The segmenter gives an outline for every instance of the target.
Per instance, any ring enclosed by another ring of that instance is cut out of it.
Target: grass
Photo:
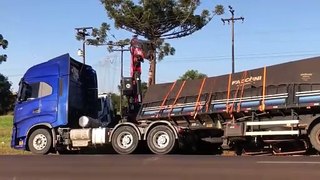
[[[12,126],[13,116],[9,115],[5,116],[0,116],[0,155],[9,154],[29,154],[29,152],[20,150],[15,150],[10,147],[11,140]]]

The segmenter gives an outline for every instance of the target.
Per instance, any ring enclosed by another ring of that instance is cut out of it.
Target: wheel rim
[[[159,131],[157,132],[156,132],[153,138],[153,144],[159,149],[163,149],[165,148],[169,145],[170,139],[171,141],[170,137],[168,133],[164,131]]]
[[[48,141],[47,137],[43,134],[38,134],[34,137],[33,142],[33,146],[36,150],[40,151],[44,149],[47,145]]]
[[[127,132],[122,132],[122,134],[121,132],[117,138],[117,143],[119,147],[123,149],[127,149],[131,147],[133,144],[133,137],[131,133]]]
[[[316,138],[317,136],[316,140],[319,145],[320,143],[320,129],[319,129],[316,134]]]

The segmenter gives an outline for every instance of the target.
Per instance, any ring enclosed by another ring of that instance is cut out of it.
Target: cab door
[[[51,124],[56,121],[57,113],[57,107],[58,99],[57,92],[54,91],[54,86],[57,80],[50,81],[50,83],[44,79],[42,82],[40,78],[35,81],[22,81],[14,113],[14,123],[17,128],[17,136],[26,136],[27,131],[33,126],[37,124],[46,123]]]

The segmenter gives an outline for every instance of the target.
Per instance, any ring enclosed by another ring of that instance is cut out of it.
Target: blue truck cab
[[[96,72],[89,66],[76,61],[69,56],[69,54],[65,54],[48,61],[34,66],[27,70],[20,82],[17,100],[14,111],[14,115],[12,136],[11,147],[17,149],[29,150],[41,154],[48,153],[59,144],[58,128],[79,128],[78,119],[82,116],[87,116],[93,118],[97,118],[98,114],[98,96]]]

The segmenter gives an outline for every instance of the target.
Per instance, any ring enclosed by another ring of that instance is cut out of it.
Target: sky
[[[167,57],[157,64],[156,83],[173,82],[188,70],[193,69],[210,76],[224,75],[231,72],[231,25],[221,23],[221,18],[229,18],[230,14],[227,7],[231,5],[235,11],[235,17],[243,16],[245,19],[243,23],[239,21],[235,23],[235,72],[311,57],[320,56],[320,24],[318,19],[320,15],[320,0],[314,0],[299,1],[295,0],[245,0],[203,0],[200,8],[213,9],[215,5],[220,4],[225,6],[225,14],[221,16],[215,16],[210,23],[200,30],[187,37],[167,41],[176,49],[175,55]],[[106,22],[113,26],[114,21],[108,18],[105,9],[99,0],[88,0],[84,1],[74,0],[57,0],[53,1],[35,0],[0,0],[0,32],[9,42],[9,47],[5,50],[0,49],[0,54],[8,54],[8,60],[0,65],[0,73],[8,77],[12,84],[12,90],[17,92],[19,80],[25,72],[30,67],[66,53],[70,54],[74,59],[83,60],[77,55],[77,51],[83,44],[75,39],[75,27],[99,27],[102,22]],[[91,47],[86,47],[86,63],[94,67],[98,73],[99,92],[116,92],[120,79],[120,52],[110,53],[103,47]],[[110,40],[114,41],[132,37],[132,34],[120,29],[116,29],[112,26]],[[124,53],[124,75],[129,76],[130,53]],[[147,81],[149,63],[145,61],[143,65],[142,80]]]

